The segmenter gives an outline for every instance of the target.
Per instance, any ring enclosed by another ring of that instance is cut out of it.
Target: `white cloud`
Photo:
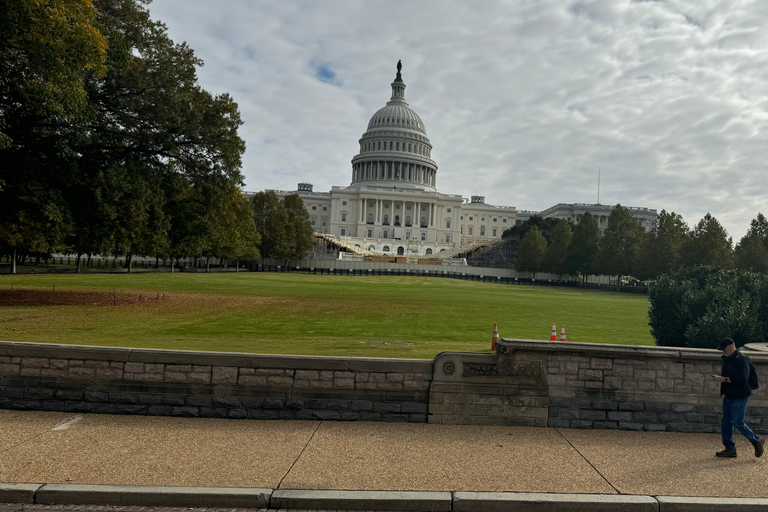
[[[294,189],[299,180],[313,182],[316,191],[350,183],[352,158],[370,117],[388,100],[397,60],[402,58],[407,100],[425,122],[438,166],[438,189],[445,193],[486,196],[486,202],[539,210],[560,202],[594,202],[597,197],[597,172],[602,171],[601,202],[677,211],[693,226],[708,211],[717,217],[737,241],[760,210],[766,214],[768,145],[768,2],[744,0],[616,0],[475,2],[453,1],[257,1],[155,0],[149,7],[154,18],[165,22],[174,41],[186,41],[206,63],[199,73],[201,84],[214,93],[229,91],[240,106],[245,123],[240,134],[248,143],[243,169],[249,191],[267,188]]]

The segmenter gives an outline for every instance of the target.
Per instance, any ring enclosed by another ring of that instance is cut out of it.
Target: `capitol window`
[[[492,231],[492,236],[495,237],[497,236],[497,229],[494,228]]]
[[[370,228],[367,232],[367,235],[369,238],[372,237],[372,231]]]
[[[451,213],[452,209],[451,208],[447,208],[447,212],[450,213]]]
[[[391,140],[389,144],[390,145],[389,149],[392,150],[393,148],[393,144]]]
[[[471,235],[473,234],[473,227],[470,226],[469,229],[468,234]]]
[[[451,223],[450,219],[447,219],[446,222],[446,229],[450,229],[451,227]]]
[[[396,145],[396,150],[399,150],[400,149],[399,144],[399,142],[397,142]]]
[[[346,206],[347,204],[347,202],[346,201],[342,201],[342,205]]]
[[[427,255],[431,255],[433,252],[431,248],[427,248],[429,249],[426,249],[426,253]]]
[[[346,235],[346,231],[343,227],[341,230],[341,236],[345,236]]]
[[[316,206],[313,205],[311,209],[313,210],[311,211],[315,211],[316,210]]]
[[[344,212],[341,213],[341,218],[342,222],[345,222],[346,220],[347,214]]]
[[[480,234],[481,236],[485,236],[485,227],[483,224],[480,228]]]
[[[390,247],[389,246],[385,246],[381,249],[385,252],[389,252],[390,251]],[[384,237],[386,238],[386,230],[384,233]]]
[[[378,144],[378,148],[380,151],[381,147],[381,141],[379,141]]]
[[[472,215],[471,217],[470,215],[469,220],[472,221],[473,219]]]
[[[450,235],[446,235],[445,239],[446,243],[449,243],[451,240]]]

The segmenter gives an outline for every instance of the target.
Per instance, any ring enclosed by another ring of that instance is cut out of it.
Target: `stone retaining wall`
[[[498,343],[496,353],[443,352],[432,360],[291,356],[117,348],[0,342],[0,408],[82,412],[266,419],[309,419],[425,422],[451,424],[510,425],[692,432],[718,432],[721,400],[717,384],[711,376],[720,372],[720,352],[708,350],[504,339]],[[758,433],[768,434],[768,353],[744,350],[756,365],[762,386],[752,394],[746,420]]]
[[[218,353],[0,342],[0,408],[82,412],[266,419],[274,418],[427,422],[428,392],[432,374],[432,361],[360,358],[346,358]]]
[[[691,432],[718,432],[722,399],[712,375],[720,373],[720,353],[714,350],[698,349],[515,340],[505,340],[498,342],[496,354],[443,353],[436,358],[430,400],[430,422],[441,423],[485,424]],[[768,434],[768,354],[742,349],[755,363],[761,385],[750,398],[746,421],[756,432]]]

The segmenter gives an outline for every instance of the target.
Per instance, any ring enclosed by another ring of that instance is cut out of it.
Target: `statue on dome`
[[[401,71],[402,67],[401,60],[398,60],[397,67],[397,73],[396,80],[401,80]]]

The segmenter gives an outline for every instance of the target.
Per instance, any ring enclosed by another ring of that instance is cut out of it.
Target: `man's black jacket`
[[[744,398],[751,396],[751,389],[748,383],[750,368],[749,363],[746,358],[737,350],[730,356],[722,356],[722,361],[721,376],[730,378],[730,383],[727,382],[721,383],[720,394],[730,399]]]

